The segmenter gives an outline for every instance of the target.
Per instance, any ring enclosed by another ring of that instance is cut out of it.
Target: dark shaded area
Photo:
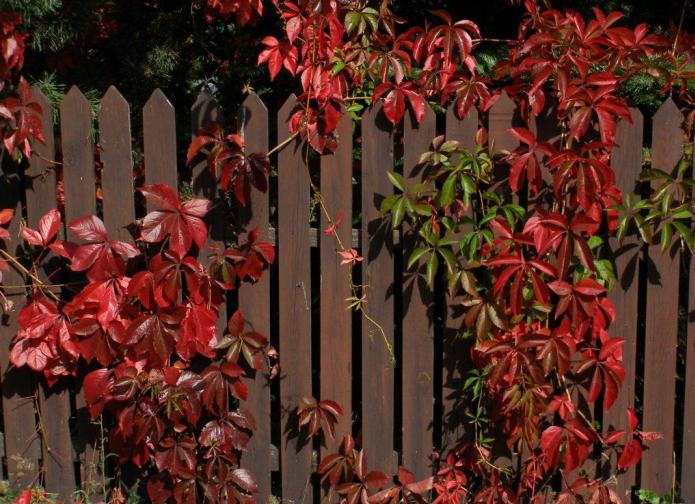
[[[25,29],[30,34],[26,62],[26,73],[29,78],[42,84],[50,99],[57,101],[69,86],[77,85],[95,100],[104,94],[110,84],[116,85],[135,111],[144,104],[154,88],[160,87],[174,104],[188,103],[206,85],[218,96],[223,96],[225,109],[234,109],[244,98],[243,89],[251,87],[262,96],[269,108],[274,109],[293,91],[294,79],[282,74],[271,86],[266,69],[257,69],[256,62],[262,36],[280,32],[280,23],[270,7],[258,25],[238,29],[232,20],[208,22],[204,14],[204,1],[178,0],[65,0],[58,2],[43,0],[0,0],[0,10],[20,10],[26,22]],[[524,10],[507,0],[494,0],[486,2],[462,2],[458,0],[397,0],[392,5],[395,12],[405,20],[407,25],[421,25],[433,9],[448,9],[455,19],[469,18],[479,24],[484,37],[513,38]],[[695,13],[690,0],[637,0],[552,0],[552,6],[561,9],[573,9],[590,16],[592,6],[608,11],[618,10],[626,14],[625,25],[632,26],[645,22],[658,32],[665,32],[674,27],[685,12],[683,27],[692,30],[695,23]],[[481,47],[482,51],[495,54],[501,49],[498,44],[492,47]]]

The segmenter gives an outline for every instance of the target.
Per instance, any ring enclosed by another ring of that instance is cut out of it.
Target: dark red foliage
[[[217,322],[225,291],[236,287],[238,278],[258,280],[263,270],[275,260],[273,247],[257,240],[257,231],[251,231],[248,243],[237,249],[225,249],[220,259],[239,272],[230,282],[217,282],[196,259],[207,238],[207,227],[202,219],[212,205],[209,200],[195,199],[181,202],[170,187],[155,184],[141,189],[149,204],[156,208],[140,223],[140,240],[156,246],[139,249],[134,244],[110,239],[101,220],[91,215],[73,221],[67,226],[79,243],[54,241],[61,224],[60,213],[53,209],[40,219],[38,230],[24,228],[21,234],[39,258],[50,249],[67,258],[73,274],[84,274],[85,283],[68,302],[56,302],[38,290],[17,317],[20,329],[12,344],[10,359],[14,366],[26,366],[44,373],[51,384],[64,375],[77,375],[79,361],[94,362],[101,366],[84,377],[85,398],[93,419],[105,412],[114,418],[108,441],[121,462],[154,469],[159,474],[147,484],[151,498],[158,502],[187,502],[203,497],[212,502],[247,502],[257,490],[254,476],[238,466],[256,423],[238,404],[248,398],[248,387],[241,379],[246,373],[238,362],[241,354],[254,369],[261,370],[268,350],[266,338],[256,332],[244,332],[244,321],[239,312],[229,319],[229,337],[217,333]],[[192,359],[206,364],[199,373],[189,368]],[[220,349],[230,346],[224,359],[213,363]],[[149,257],[143,262],[137,257],[143,254]]]

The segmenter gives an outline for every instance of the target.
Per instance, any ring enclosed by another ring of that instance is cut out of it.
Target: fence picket
[[[271,488],[271,438],[270,387],[266,377],[268,369],[264,369],[258,372],[247,381],[249,388],[249,398],[245,405],[256,419],[256,427],[242,462],[256,477],[259,489],[258,502],[270,502]],[[262,276],[260,280],[254,284],[243,284],[239,291],[239,308],[252,329],[269,338],[271,334],[270,319],[270,300],[271,270]],[[252,94],[243,102],[237,118],[238,128],[242,135],[248,152],[268,152],[268,110],[257,95]],[[269,207],[269,194],[253,191],[249,207],[242,209],[241,221],[249,230],[257,228],[259,232],[259,240],[268,241]]]
[[[30,369],[11,367],[9,360],[10,343],[19,328],[16,318],[16,314],[26,301],[25,290],[7,289],[6,297],[15,304],[15,311],[2,317],[0,355],[0,367],[2,371],[2,409],[4,424],[4,452],[9,480],[21,485],[31,484],[39,470],[40,446],[35,422],[34,399],[33,401],[35,378]],[[18,171],[3,167],[4,175],[0,183],[0,199],[3,208],[10,208],[14,210],[14,216],[8,228],[12,240],[4,240],[0,246],[9,253],[18,256],[21,250],[18,246],[22,243],[17,239],[22,215],[20,178]],[[15,268],[10,266],[8,271],[3,272],[2,285],[23,285],[26,279]],[[40,153],[46,152],[45,147]]]
[[[460,333],[465,311],[460,304],[460,299],[452,296],[447,291],[446,298],[446,319],[444,325],[442,367],[442,444],[441,449],[452,448],[457,442],[461,440],[465,432],[464,427],[465,417],[463,413],[463,389],[466,371],[472,368],[473,364],[469,357],[472,340],[460,338]],[[466,149],[474,149],[476,133],[478,128],[478,111],[472,108],[464,119],[459,119],[456,115],[456,105],[452,104],[447,111],[446,120],[446,139],[460,141],[462,147]],[[468,215],[472,215],[472,208],[468,208]]]
[[[663,440],[652,443],[643,456],[641,470],[641,486],[662,495],[671,493],[674,466],[673,456],[675,392],[678,337],[678,304],[680,255],[677,242],[671,250],[662,253],[658,244],[649,246],[646,326],[644,372],[643,429],[662,433]],[[681,128],[683,117],[670,97],[653,117],[652,158],[653,167],[670,173],[682,156],[683,132]]]
[[[623,348],[623,361],[626,371],[626,376],[621,392],[612,408],[604,413],[603,422],[603,430],[605,434],[610,429],[624,429],[627,425],[627,408],[634,406],[636,358],[637,344],[638,281],[637,277],[641,249],[639,236],[633,234],[625,237],[621,245],[614,236],[608,240],[609,257],[614,261],[616,280],[614,289],[608,294],[615,307],[615,321],[610,330],[611,334],[626,339]],[[616,146],[612,155],[611,166],[616,176],[616,185],[624,195],[635,191],[636,177],[642,167],[643,118],[638,109],[631,109],[632,125],[625,120],[619,123],[616,135]],[[618,476],[617,489],[618,495],[625,500],[635,482],[635,468],[631,469]],[[616,461],[612,459],[607,466],[614,470]]]
[[[366,457],[372,467],[391,474],[397,469],[397,461],[393,443],[394,435],[394,370],[384,336],[392,348],[394,343],[394,255],[392,234],[379,210],[382,199],[394,193],[386,172],[392,171],[394,164],[393,141],[393,127],[383,114],[383,105],[377,104],[362,116],[362,233],[361,254],[364,258],[362,283],[366,286],[368,315],[382,328],[377,328],[366,316],[362,316],[362,354],[361,365],[363,377],[361,391],[363,408],[362,413],[362,439]]]
[[[410,237],[406,238],[408,230],[404,228],[403,251],[403,320],[402,324],[403,414],[402,426],[403,452],[403,464],[419,478],[430,475],[429,459],[433,446],[434,339],[432,290],[426,283],[424,275],[424,266],[418,270],[416,266],[408,270],[407,261],[416,244]],[[412,114],[406,117],[404,129],[404,176],[410,185],[421,180],[421,174],[418,166],[420,155],[428,150],[436,133],[435,116],[429,105],[421,122],[417,125]]]
[[[320,388],[321,398],[336,401],[343,409],[345,414],[336,425],[335,440],[327,439],[323,454],[336,452],[344,436],[351,433],[352,407],[352,311],[345,308],[345,299],[351,295],[347,267],[341,264],[341,257],[337,254],[336,238],[323,232],[320,236],[320,261],[321,281],[320,314]],[[352,234],[352,120],[346,111],[338,122],[337,133],[341,140],[335,152],[321,157],[320,189],[328,212],[333,220],[342,214],[342,223],[337,227],[336,231],[345,248],[351,248]],[[330,224],[322,212],[321,217],[321,229],[325,230]]]
[[[57,494],[62,498],[67,499],[74,489],[75,483],[72,442],[68,423],[71,415],[69,390],[63,383],[50,388],[42,380],[40,391],[40,400],[42,427],[42,434],[49,451],[44,450],[43,457],[46,490]],[[57,207],[56,194],[56,173],[48,160],[55,160],[55,146],[53,126],[53,111],[50,102],[35,88],[33,92],[35,101],[42,107],[42,120],[45,143],[34,145],[38,155],[33,157],[25,173],[26,187],[25,191],[27,223],[31,228],[37,229],[40,218],[48,211]],[[52,270],[39,272],[42,279],[49,278]],[[52,261],[45,261],[46,269],[51,268]]]
[[[130,109],[128,104],[116,88],[111,86],[102,99],[98,119],[102,162],[101,183],[103,199],[103,220],[111,238],[126,241],[133,241],[133,237],[130,232],[135,217],[133,173],[131,141]]]
[[[516,105],[505,91],[500,97],[496,103],[490,108],[488,119],[488,132],[490,141],[494,146],[495,152],[505,151],[510,152],[517,148],[519,144],[518,140],[509,133],[507,130],[516,124]]]
[[[65,220],[66,224],[80,217],[96,214],[94,159],[92,128],[92,114],[89,102],[77,87],[72,87],[60,107],[65,207]],[[80,462],[81,480],[86,487],[95,482],[99,467],[97,450],[93,447],[96,437],[96,430],[91,423],[81,384],[75,394],[77,427],[77,435],[74,440],[76,453]],[[67,232],[68,239],[77,242],[81,241],[71,232]]]
[[[311,355],[311,305],[312,299],[309,237],[306,228],[309,221],[309,189],[308,170],[301,141],[295,140],[285,147],[278,155],[278,250],[279,290],[279,324],[280,354],[284,348],[292,352],[294,357],[283,361],[283,372],[280,385],[282,409],[282,430],[284,438],[281,447],[283,500],[298,502],[311,502],[313,493],[311,481],[312,447],[303,432],[297,432],[297,418],[296,411],[302,396],[312,396]],[[296,97],[290,96],[278,113],[278,138],[282,141],[290,136],[289,119],[296,105]]]
[[[147,184],[163,183],[176,190],[178,185],[177,170],[176,132],[175,113],[174,108],[162,91],[157,88],[143,108],[143,124],[145,167],[145,180]]]

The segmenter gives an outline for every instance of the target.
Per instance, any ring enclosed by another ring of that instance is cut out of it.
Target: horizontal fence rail
[[[433,473],[432,452],[450,449],[465,433],[460,399],[469,363],[470,342],[457,337],[461,323],[460,302],[445,295],[443,285],[429,290],[420,271],[405,268],[412,243],[387,229],[378,210],[381,200],[394,192],[386,172],[402,169],[404,176],[415,180],[417,160],[439,133],[473,148],[478,125],[486,125],[496,149],[510,151],[519,144],[506,130],[518,122],[515,104],[505,95],[486,113],[459,120],[450,109],[440,124],[429,107],[420,125],[406,114],[401,145],[379,105],[367,110],[358,124],[346,113],[338,125],[341,141],[337,151],[308,166],[299,141],[290,142],[274,160],[279,175],[269,194],[253,193],[252,202],[236,216],[249,229],[258,227],[262,237],[278,246],[277,264],[255,286],[243,285],[235,302],[255,330],[268,335],[279,350],[283,366],[279,381],[268,383],[262,373],[247,378],[251,397],[245,405],[257,420],[257,430],[241,463],[257,476],[261,502],[268,502],[271,494],[288,502],[311,502],[321,494],[313,472],[320,457],[337,448],[344,434],[360,434],[370,468],[394,473],[403,464],[421,478]],[[624,359],[628,377],[615,407],[607,413],[589,411],[605,429],[624,426],[627,407],[642,407],[644,430],[661,432],[665,438],[645,452],[641,465],[619,477],[618,488],[622,496],[641,486],[666,495],[676,480],[685,502],[695,502],[695,265],[677,249],[662,255],[657,246],[643,247],[634,236],[619,244],[611,238],[603,251],[614,263],[618,280],[610,295],[617,309],[612,333],[625,339]],[[4,177],[0,186],[0,205],[26,217],[27,224],[35,227],[41,215],[58,204],[57,195],[63,195],[66,221],[99,212],[114,239],[129,238],[128,226],[142,213],[134,193],[135,169],[131,152],[131,113],[142,113],[145,183],[189,184],[196,196],[214,196],[219,189],[205,168],[205,160],[193,166],[191,180],[186,180],[177,139],[174,107],[160,90],[156,90],[141,111],[133,111],[115,87],[109,88],[95,115],[83,93],[72,87],[59,108],[59,124],[53,124],[51,104],[36,90],[34,99],[42,106],[46,144],[38,145],[27,170]],[[9,344],[18,327],[12,315],[3,319],[1,348],[2,394],[3,477],[18,486],[36,483],[38,470],[47,490],[67,498],[79,485],[97,499],[101,485],[98,427],[90,422],[81,387],[65,384],[52,388],[26,370],[13,368],[8,363]],[[669,172],[674,168],[683,150],[682,116],[670,99],[652,119],[632,110],[633,122],[620,124],[612,164],[623,193],[636,190],[644,142],[652,145],[652,166]],[[289,116],[296,102],[293,96],[272,117],[258,96],[249,95],[238,111],[224,111],[207,93],[202,93],[191,108],[191,135],[211,118],[236,124],[250,151],[267,151],[275,131],[277,144],[289,136]],[[341,266],[333,238],[321,232],[329,224],[323,215],[313,228],[309,170],[318,170],[319,185],[331,216],[342,213],[344,225],[338,228],[341,241],[358,249],[364,260],[355,270],[355,283],[367,286],[369,316],[380,326],[346,309],[345,299],[351,296],[345,266]],[[297,435],[293,413],[302,395],[336,400],[346,412],[336,427],[337,439],[322,447]],[[533,124],[540,140],[556,141],[557,125],[543,116]],[[226,218],[213,212],[211,240],[225,240]],[[616,460],[599,460],[582,468],[590,477],[609,468]],[[24,283],[22,276],[10,269],[2,280],[10,286]],[[61,162],[63,178],[60,192],[50,159]],[[519,460],[518,453],[500,453],[509,465]],[[9,297],[20,307],[24,296],[15,292]],[[359,145],[361,156],[355,160],[352,148]],[[16,237],[17,219],[9,231]],[[6,245],[12,253],[17,240]],[[679,318],[679,305],[688,316]],[[223,312],[219,328],[227,323]]]

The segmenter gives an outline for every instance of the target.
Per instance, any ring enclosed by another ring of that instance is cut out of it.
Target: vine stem
[[[39,288],[46,293],[58,303],[61,299],[53,292],[49,289],[49,285],[43,283],[38,277],[28,270],[13,256],[4,250],[0,248],[0,253],[8,260],[18,269],[23,273],[35,281],[35,285]]]
[[[295,139],[297,138],[299,132],[295,132],[283,141],[282,142],[278,144],[269,151],[268,150],[267,156],[270,156],[281,150],[288,145]]]
[[[358,288],[354,283],[352,272],[352,265],[350,265],[349,271],[347,277],[352,296],[357,302],[354,309],[360,311],[368,322],[375,327],[382,337],[389,355],[389,361],[392,366],[395,366],[396,360],[393,346],[389,340],[383,328],[376,320],[372,318],[364,307],[366,300],[366,294],[359,295]],[[309,154],[310,138],[310,132],[307,136],[305,151],[305,165],[311,190],[314,194],[321,210],[328,222],[332,231],[332,235],[335,240],[339,250],[343,252],[347,250],[344,244],[337,233],[337,228],[335,221],[326,207],[324,198],[321,192],[311,178],[311,174],[309,166]],[[306,101],[306,109],[308,112],[311,97],[313,78],[309,84]],[[298,132],[295,132],[292,136],[282,143],[278,147],[282,148],[292,139],[297,136]],[[316,54],[316,46],[314,41],[313,53]],[[279,149],[276,147],[269,154]],[[361,286],[364,292],[365,286]]]

